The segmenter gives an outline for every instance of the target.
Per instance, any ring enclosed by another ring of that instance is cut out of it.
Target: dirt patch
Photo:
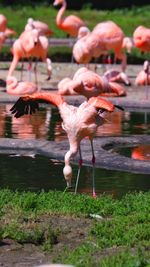
[[[36,222],[40,227],[44,224],[51,226],[51,229],[57,232],[57,237],[52,247],[49,252],[44,252],[41,247],[34,244],[26,243],[28,244],[21,244],[14,241],[10,239],[4,239],[0,246],[0,266],[9,267],[24,267],[22,266],[29,267],[36,266],[40,264],[48,263],[52,262],[54,258],[58,257],[58,256],[64,249],[73,250],[85,241],[88,235],[88,230],[90,227],[93,219],[87,218],[80,218],[72,216],[73,217],[67,216],[51,215],[47,216],[41,216]]]

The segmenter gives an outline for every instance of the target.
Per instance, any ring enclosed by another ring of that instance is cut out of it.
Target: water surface
[[[38,155],[25,155],[20,157],[15,155],[6,155],[0,154],[0,163],[1,167],[0,172],[0,184],[1,188],[9,188],[15,190],[25,190],[38,191],[42,189],[46,190],[59,190],[63,191],[66,187],[66,183],[64,179],[62,170],[63,170],[64,163]],[[67,138],[66,134],[62,128],[60,115],[57,109],[50,106],[46,107],[45,106],[41,107],[39,112],[31,116],[27,115],[17,119],[13,117],[9,111],[12,105],[12,104],[3,105],[0,105],[0,138],[5,137],[23,139],[29,139],[50,140],[58,142]],[[150,175],[142,174],[138,174],[97,168],[95,172],[96,180],[96,190],[98,194],[104,193],[111,194],[115,197],[119,197],[128,192],[139,191],[147,191],[150,187]],[[124,112],[116,111],[108,116],[105,124],[97,129],[96,137],[107,136],[125,136],[139,134],[150,134],[150,111],[145,112],[141,111],[135,112],[126,111]],[[91,194],[92,190],[92,168],[87,166],[82,166],[81,177],[79,184],[78,192],[87,193]],[[73,189],[75,183],[77,171],[77,166],[73,165]],[[117,152],[131,157],[131,148],[127,148],[125,152],[119,151]]]

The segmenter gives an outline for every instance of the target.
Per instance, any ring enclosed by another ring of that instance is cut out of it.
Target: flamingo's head
[[[73,56],[75,60],[78,64],[88,64],[90,61],[92,57],[91,51],[88,48],[85,42],[84,41],[82,42],[79,41],[82,40],[85,38],[86,38],[86,36],[80,39],[74,44],[72,52],[73,54]]]
[[[33,18],[29,17],[31,18],[28,18],[27,23],[31,25],[32,25],[34,21]]]
[[[72,172],[72,169],[70,165],[66,165],[63,169],[64,178],[65,178],[67,185],[68,188],[71,187]]]
[[[147,60],[145,60],[143,66],[143,68],[145,73],[149,73],[150,62]]]
[[[53,6],[56,6],[61,5],[66,1],[62,0],[55,0],[53,4]]]
[[[79,29],[77,38],[79,39],[87,35],[90,31],[88,27],[84,26],[80,27]]]

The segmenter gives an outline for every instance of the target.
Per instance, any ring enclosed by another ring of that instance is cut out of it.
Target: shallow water
[[[6,137],[24,139],[42,139],[59,141],[67,138],[66,134],[62,128],[61,123],[62,121],[59,114],[58,109],[49,107],[47,108],[43,107],[35,114],[31,116],[27,115],[17,119],[12,116],[9,111],[13,104],[8,105],[0,105],[0,137]],[[140,112],[131,112],[127,111],[123,112],[121,111],[117,111],[107,115],[105,124],[99,127],[97,131],[96,136],[122,136],[137,134],[150,134],[150,111],[146,112],[138,111]]]
[[[140,145],[133,146],[129,145],[131,146],[125,146],[117,148],[114,149],[114,152],[116,152],[122,155],[129,157],[133,159],[141,160],[145,160],[150,161],[150,145],[146,144],[138,144]]]
[[[20,157],[16,155],[0,155],[0,163],[1,167],[0,174],[0,184],[1,188],[8,188],[12,189],[38,191],[42,189],[47,190],[64,190],[66,186],[62,171],[64,164],[56,160],[51,160],[48,158],[38,155],[29,155],[25,155]],[[24,139],[54,140],[58,142],[67,138],[65,133],[61,125],[61,119],[57,109],[43,106],[38,113],[31,116],[25,116],[18,119],[14,118],[10,113],[11,104],[7,105],[0,105],[0,138],[4,137]],[[128,192],[139,191],[147,191],[150,187],[150,175],[141,174],[137,174],[97,168],[95,171],[96,186],[96,190],[98,194],[104,193],[111,194],[115,197],[119,197]],[[128,112],[130,111],[123,112],[117,111],[107,117],[106,123],[98,129],[96,136],[124,136],[136,134],[150,134],[150,112]],[[91,194],[92,190],[92,167],[83,166],[79,183],[78,192],[87,193]],[[77,166],[73,165],[73,192],[77,171]],[[130,156],[128,152],[125,156]]]
[[[28,190],[37,192],[43,189],[46,191],[51,190],[55,190],[64,191],[66,184],[63,175],[62,171],[64,164],[56,160],[51,160],[46,157],[38,155],[29,155],[24,156],[0,154],[0,188],[8,188],[14,190]],[[95,177],[96,191],[98,195],[104,193],[113,195],[113,197],[118,198],[122,196],[128,192],[143,191],[149,190],[150,186],[150,175],[143,174],[139,174],[117,171],[108,170],[99,168],[95,168]],[[78,193],[83,193],[92,194],[92,167],[83,166],[81,172],[78,189]],[[71,191],[74,192],[74,190],[77,172],[77,166],[73,164],[73,173],[72,186]]]

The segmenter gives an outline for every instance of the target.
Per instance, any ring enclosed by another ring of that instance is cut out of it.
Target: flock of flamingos
[[[84,64],[84,67],[79,67],[73,78],[65,77],[58,83],[58,93],[47,93],[39,90],[37,83],[37,71],[36,67],[34,68],[35,74],[35,82],[30,81],[18,81],[13,74],[19,61],[24,58],[39,58],[47,64],[48,81],[52,75],[52,66],[51,61],[48,57],[48,36],[52,36],[52,30],[43,22],[34,20],[29,18],[19,38],[14,41],[11,50],[13,57],[12,61],[10,65],[6,79],[6,91],[10,94],[21,96],[10,110],[17,119],[25,114],[32,114],[38,110],[40,101],[55,105],[59,110],[62,120],[62,125],[67,134],[70,147],[66,154],[64,159],[65,165],[63,171],[64,176],[67,183],[67,188],[71,186],[72,173],[71,160],[79,151],[79,166],[75,188],[76,193],[82,164],[82,156],[80,143],[83,138],[88,137],[91,144],[92,158],[91,162],[93,167],[92,177],[93,185],[93,196],[96,196],[95,188],[94,173],[95,157],[93,143],[93,138],[96,132],[97,128],[105,122],[105,116],[108,112],[112,112],[117,108],[122,109],[122,107],[113,104],[108,100],[108,96],[126,96],[125,85],[130,85],[130,81],[125,72],[127,64],[127,52],[131,53],[132,48],[135,47],[142,52],[150,52],[150,29],[143,26],[138,26],[135,30],[132,38],[126,37],[121,28],[112,21],[107,21],[98,23],[91,32],[87,26],[79,17],[72,15],[64,18],[64,14],[66,7],[66,0],[54,0],[54,6],[61,4],[61,7],[56,17],[56,23],[59,28],[76,39],[75,43],[72,50],[73,57],[76,63],[80,64]],[[89,64],[93,58],[99,58],[101,55],[108,56],[110,50],[114,52],[114,60],[120,59],[121,63],[120,71],[111,69],[100,76],[96,72],[89,69]],[[135,80],[136,85],[150,84],[149,62],[145,60],[143,68],[137,76]],[[7,28],[7,19],[2,15],[0,15],[0,36],[1,48],[8,36],[15,34],[15,31]],[[88,99],[78,107],[68,104],[62,95],[83,95]]]

